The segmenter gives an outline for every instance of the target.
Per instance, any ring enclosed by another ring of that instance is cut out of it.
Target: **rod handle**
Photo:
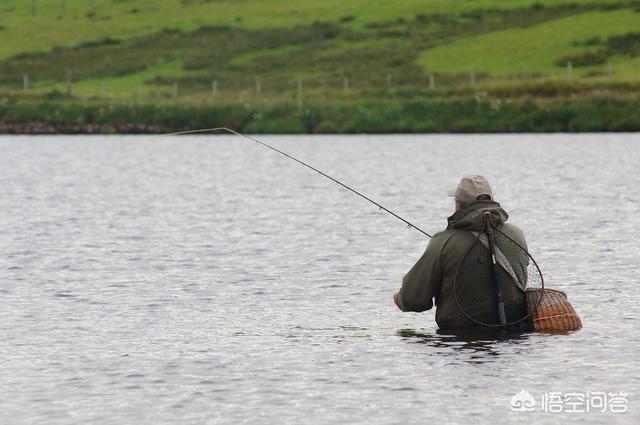
[[[500,322],[501,325],[505,325],[507,323],[506,316],[505,306],[503,302],[500,302],[498,305],[499,316]]]

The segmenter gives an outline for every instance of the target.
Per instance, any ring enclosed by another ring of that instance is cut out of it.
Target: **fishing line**
[[[225,131],[234,135],[239,136],[254,142],[280,154],[306,167],[330,180],[375,205],[381,210],[386,212],[405,223],[410,228],[412,228],[420,232],[431,239],[432,236],[402,217],[382,205],[356,190],[345,184],[333,177],[302,161],[270,145],[252,137],[238,132],[226,127],[217,127],[214,128],[191,130],[177,132],[165,134],[162,136],[173,136],[208,132],[219,131]]]

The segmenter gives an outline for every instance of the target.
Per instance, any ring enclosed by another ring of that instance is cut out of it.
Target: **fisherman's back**
[[[447,240],[444,244],[441,255],[442,275],[440,286],[435,296],[436,306],[436,321],[439,327],[445,329],[455,328],[464,329],[482,326],[466,317],[470,316],[477,321],[482,323],[499,324],[496,288],[493,279],[493,271],[489,249],[478,241],[477,235],[468,230],[450,229],[443,232],[442,237]],[[499,268],[499,280],[504,283],[501,287],[501,297],[506,309],[506,315],[512,322],[526,315],[525,293],[512,282],[511,278],[504,269]],[[522,282],[526,281],[527,258],[517,254],[512,250],[504,250],[506,256]],[[504,224],[498,229],[524,248],[526,244],[521,230],[512,224]],[[504,245],[499,242],[505,237],[496,232],[497,246]],[[464,305],[464,314],[460,307]]]
[[[487,211],[491,216],[491,220],[498,230],[495,234],[497,248],[509,245],[525,248],[520,250],[503,249],[505,256],[522,286],[526,285],[526,272],[528,261],[526,253],[526,243],[523,233],[518,227],[506,223],[508,215],[497,203],[490,200],[480,200],[464,206],[449,217],[447,229],[435,235],[421,258],[405,276],[397,300],[398,306],[404,311],[423,311],[432,308],[434,299],[437,307],[436,322],[441,329],[468,329],[482,326],[476,322],[499,324],[497,296],[489,247],[480,242],[480,233],[484,228],[484,218]],[[524,292],[503,268],[498,268],[498,279],[503,282],[501,296],[505,306],[507,317],[512,321],[526,316],[526,298]]]

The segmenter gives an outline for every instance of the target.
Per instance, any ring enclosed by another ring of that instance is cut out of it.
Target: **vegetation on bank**
[[[408,132],[431,131],[557,131],[634,130],[637,111],[632,109],[640,92],[640,0],[537,1],[533,0],[478,1],[410,0],[399,2],[246,0],[242,2],[210,0],[95,0],[83,2],[52,0],[7,0],[0,9],[0,131],[136,131],[158,131],[226,124],[251,132]],[[559,117],[546,116],[553,110]]]
[[[614,99],[609,96],[575,100],[557,99],[541,102],[531,99],[524,101],[498,103],[487,98],[451,100],[419,100],[400,102],[395,101],[354,104],[342,103],[308,104],[301,108],[294,104],[284,104],[269,108],[234,105],[205,107],[168,104],[124,105],[80,104],[72,102],[27,102],[5,101],[0,107],[0,132],[9,133],[161,133],[224,126],[243,132],[279,134],[294,133],[431,133],[500,132],[569,132],[640,131],[640,99]]]

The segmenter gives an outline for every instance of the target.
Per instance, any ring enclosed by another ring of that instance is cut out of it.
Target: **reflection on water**
[[[412,338],[420,340],[425,343],[438,342],[445,344],[451,342],[463,342],[472,345],[476,343],[507,341],[513,341],[526,339],[532,332],[525,332],[511,331],[496,329],[451,330],[437,330],[432,334],[419,332],[411,329],[401,329],[396,333],[400,336],[407,338]]]
[[[485,361],[493,361],[492,357],[497,356],[501,353],[500,344],[509,344],[513,345],[526,342],[533,333],[529,333],[492,329],[488,329],[445,331],[437,330],[432,333],[421,332],[410,329],[402,329],[397,332],[397,335],[410,342],[422,344],[437,348],[443,348],[450,349],[454,351],[469,351],[475,354],[469,357],[469,362],[474,363],[481,363]]]

